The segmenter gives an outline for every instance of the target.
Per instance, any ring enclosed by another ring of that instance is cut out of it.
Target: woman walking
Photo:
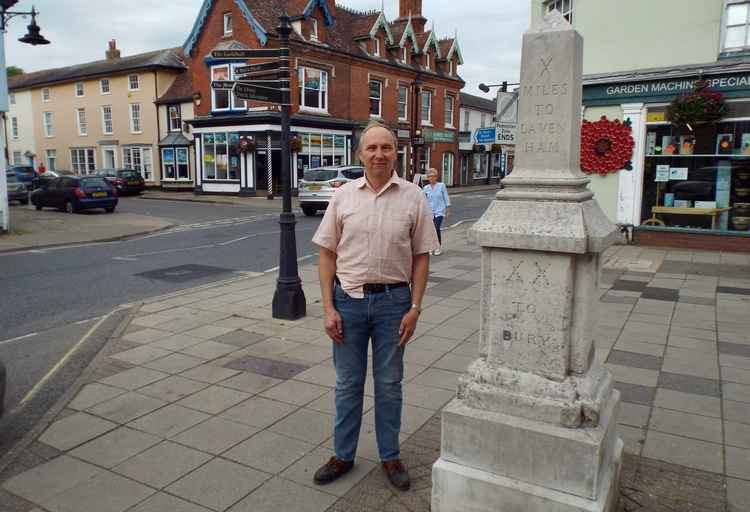
[[[441,235],[441,226],[444,218],[450,215],[450,209],[451,205],[445,184],[438,181],[438,173],[436,169],[432,168],[427,173],[428,183],[423,188],[424,193],[432,210],[435,227],[440,245],[432,254],[436,255],[440,255],[442,242]]]

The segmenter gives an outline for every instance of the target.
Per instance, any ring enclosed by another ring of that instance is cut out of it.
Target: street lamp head
[[[27,27],[28,33],[24,36],[18,39],[20,40],[18,41],[36,46],[37,45],[43,45],[50,44],[50,41],[43,37],[40,33],[40,29],[35,20],[36,12],[32,6],[31,19],[31,23]]]
[[[482,92],[487,93],[491,90],[490,89],[486,84],[482,83],[480,83],[478,87]]]

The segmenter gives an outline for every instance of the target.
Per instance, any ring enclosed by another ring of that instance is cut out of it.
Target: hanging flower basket
[[[711,124],[716,122],[727,115],[727,107],[722,93],[710,90],[706,81],[700,80],[695,83],[693,92],[679,96],[667,107],[666,114],[667,119],[674,125],[679,127],[686,126],[692,129],[691,125]]]
[[[623,169],[632,170],[632,157],[634,145],[630,119],[623,122],[619,120],[609,120],[606,116],[602,116],[600,120],[595,122],[583,121],[581,135],[581,168],[584,173],[589,174],[607,175]]]
[[[255,143],[253,139],[245,136],[241,136],[239,140],[239,147],[240,151],[246,153],[255,151]]]
[[[290,141],[290,145],[292,153],[293,152],[300,152],[302,149],[302,141],[300,137],[298,136],[294,136]]]

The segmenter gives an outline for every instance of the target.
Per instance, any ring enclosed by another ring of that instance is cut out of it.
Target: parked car
[[[13,172],[17,176],[18,180],[24,183],[27,189],[31,190],[33,180],[40,174],[31,166],[24,166],[14,165],[8,167],[7,170],[9,172]]]
[[[39,173],[32,181],[31,191],[36,189],[45,187],[53,180],[61,176],[62,175],[55,171],[46,171],[43,173]]]
[[[96,172],[96,175],[104,178],[117,189],[119,195],[123,195],[127,193],[140,194],[145,190],[145,182],[140,173],[131,169],[104,169]]]
[[[4,416],[3,415],[4,409],[4,403],[6,387],[6,368],[2,361],[0,361],[0,417]]]
[[[39,210],[45,207],[52,207],[64,210],[69,213],[74,213],[80,210],[102,208],[109,213],[114,212],[118,201],[117,190],[108,183],[104,178],[97,176],[85,176],[81,177],[63,176],[53,180],[44,188],[40,188],[32,192],[30,198],[32,204]]]
[[[29,200],[28,191],[25,184],[19,180],[16,173],[9,171],[6,174],[8,201],[17,201],[22,205],[28,204]]]
[[[309,169],[304,172],[304,177],[300,180],[298,185],[300,206],[306,216],[314,216],[318,210],[326,209],[336,189],[347,182],[364,176],[364,167],[358,166],[332,166]]]

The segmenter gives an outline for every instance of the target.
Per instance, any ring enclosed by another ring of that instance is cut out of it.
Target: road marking
[[[463,219],[465,220],[461,220],[447,227],[446,229],[450,229],[458,226],[464,223],[470,222],[474,222],[478,220],[479,219]]]
[[[131,262],[133,261],[137,261],[137,258],[124,256],[125,257],[115,257],[111,258],[114,260],[121,261],[127,261]]]
[[[120,309],[116,309],[100,318],[98,322],[91,327],[86,333],[44,376],[26,395],[19,403],[16,409],[23,408],[24,404],[34,397],[46,383],[70,358],[73,354],[96,330],[103,322]]]
[[[101,316],[97,316],[99,317],[94,317],[82,320],[75,322],[76,325],[79,325],[87,323],[92,321],[97,320],[101,318]]]
[[[250,235],[246,236],[220,243],[217,245],[221,246],[224,246],[232,244],[241,241],[257,236],[258,235]]]
[[[34,332],[32,333],[31,333],[2,341],[0,341],[0,345],[2,345],[20,340],[38,335],[40,333]]]
[[[271,268],[264,271],[263,270],[264,275],[266,273],[270,273],[275,271],[279,269],[279,266],[278,266]]]

